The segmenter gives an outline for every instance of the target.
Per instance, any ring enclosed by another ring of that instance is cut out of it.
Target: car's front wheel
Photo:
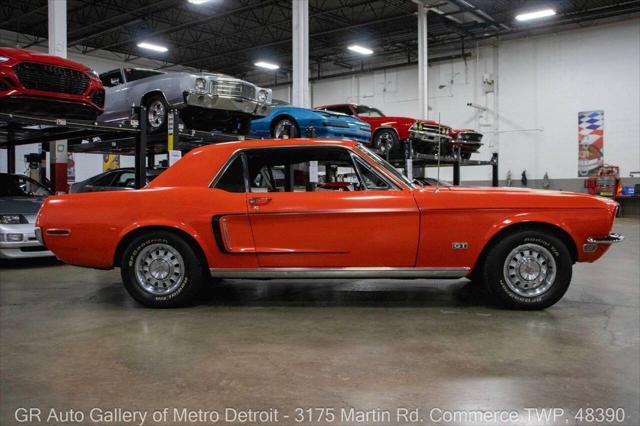
[[[145,102],[146,109],[148,133],[158,133],[167,129],[168,113],[169,108],[164,99],[161,95],[152,95]]]
[[[162,308],[178,307],[189,303],[200,290],[206,279],[206,270],[205,266],[192,246],[182,238],[173,233],[164,231],[154,231],[137,237],[130,242],[124,251],[121,263],[121,274],[126,290],[137,301],[147,307]]]
[[[398,136],[394,130],[390,129],[384,129],[377,131],[373,138],[373,146],[376,151],[383,157],[387,159],[391,157],[397,156],[401,152],[399,140]]]
[[[531,310],[536,309],[543,309],[553,305],[562,298],[569,286],[572,274],[572,259],[568,249],[561,239],[550,233],[533,230],[526,230],[517,232],[502,239],[489,251],[482,269],[483,280],[487,290],[494,302],[500,306],[515,309]]]

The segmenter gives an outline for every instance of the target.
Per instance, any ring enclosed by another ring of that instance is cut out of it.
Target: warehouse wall
[[[605,137],[604,154],[606,163],[620,165],[623,177],[640,168],[640,22],[636,19],[617,23],[531,38],[502,42],[496,46],[486,46],[473,50],[473,56],[465,60],[435,63],[430,66],[429,83],[431,111],[428,116],[455,127],[473,127],[485,133],[485,144],[477,158],[488,159],[493,151],[500,154],[500,179],[504,181],[509,170],[516,185],[525,169],[531,186],[541,186],[543,175],[548,174],[554,188],[575,190],[582,188],[582,180],[577,178],[577,114],[581,111],[600,109],[605,110]],[[418,106],[417,86],[418,82],[417,66],[408,66],[354,76],[322,80],[312,83],[313,105],[342,102],[356,102],[377,106],[389,115],[404,115],[415,117]],[[76,157],[77,181],[100,172],[101,156],[84,154]],[[121,64],[104,53],[100,57],[80,55],[72,52],[69,56],[101,71],[113,68]],[[462,181],[475,184],[488,182],[491,175],[488,166],[462,169]],[[289,86],[274,87],[274,97],[289,100]],[[495,80],[494,93],[486,93],[482,83],[484,77]],[[18,170],[21,170],[23,152],[34,152],[35,146],[17,149]],[[469,101],[487,107],[485,112],[466,106]],[[0,170],[6,170],[6,154],[0,152]],[[441,178],[451,179],[451,171],[443,168]],[[427,174],[434,177],[437,171],[429,169]],[[123,159],[123,165],[130,164],[131,159]]]
[[[509,169],[514,180],[518,182],[524,169],[532,185],[540,184],[546,172],[555,185],[564,189],[580,189],[583,180],[577,178],[578,154],[577,116],[579,111],[604,110],[605,116],[604,154],[606,163],[619,165],[623,176],[640,169],[640,21],[636,20],[531,38],[502,42],[498,45],[473,50],[473,58],[432,64],[429,70],[430,117],[456,127],[473,127],[485,133],[485,145],[477,158],[488,159],[493,151],[500,154],[500,178],[504,180]],[[389,115],[407,115],[415,118],[418,109],[418,71],[415,65],[396,69],[313,82],[312,87],[313,104],[355,102],[377,106]],[[476,182],[489,180],[492,172],[486,167],[462,169],[462,180]],[[484,75],[496,81],[494,93],[485,94],[482,83]],[[273,96],[286,98],[289,87],[276,87]],[[468,101],[488,107],[488,111],[483,112],[467,106]],[[444,170],[442,176],[451,179],[451,170]],[[435,170],[429,170],[427,175],[435,175]]]

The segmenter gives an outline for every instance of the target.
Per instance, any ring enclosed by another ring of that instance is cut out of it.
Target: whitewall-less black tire
[[[182,238],[170,232],[164,231],[153,231],[137,237],[130,243],[124,251],[121,263],[121,274],[126,290],[137,301],[147,307],[162,308],[178,307],[189,303],[198,294],[206,279],[206,269],[195,250]]]
[[[492,301],[505,308],[528,310],[543,309],[553,305],[562,298],[569,286],[572,275],[572,259],[568,249],[561,239],[550,233],[533,230],[522,230],[506,236],[493,246],[487,256],[482,269],[482,275],[483,281]]]

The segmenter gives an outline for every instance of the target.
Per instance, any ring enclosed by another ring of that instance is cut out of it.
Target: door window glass
[[[325,110],[344,114],[349,115],[353,115],[353,113],[350,107],[346,105],[343,106],[339,105],[335,105],[337,106],[333,106],[323,107],[322,110]]]
[[[230,192],[240,193],[245,192],[244,173],[244,169],[241,156],[237,156],[224,172],[220,179],[216,182],[215,188]]]
[[[91,185],[96,186],[110,186],[114,179],[117,175],[119,173],[110,172],[98,177],[92,182],[91,181]]]
[[[369,166],[364,164],[361,160],[356,160],[356,164],[361,178],[367,190],[389,190],[390,187],[386,180],[373,170]]]
[[[127,82],[139,80],[145,78],[159,75],[164,73],[158,71],[142,69],[129,68],[125,68],[124,73],[125,71],[125,75]]]
[[[356,191],[368,189],[389,189],[384,180],[368,169],[364,176],[355,166],[350,151],[337,147],[302,148],[282,148],[250,150],[246,152],[248,163],[251,192],[315,192],[338,191]]]
[[[102,83],[104,87],[114,87],[123,84],[122,76],[120,70],[116,70],[101,74],[100,77]]]
[[[120,174],[115,180],[112,186],[117,187],[135,187],[135,173],[132,171],[128,171]]]

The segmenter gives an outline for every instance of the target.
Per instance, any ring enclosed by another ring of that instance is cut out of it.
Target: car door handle
[[[264,205],[270,202],[273,199],[270,197],[255,197],[249,199],[249,203],[254,206]]]

